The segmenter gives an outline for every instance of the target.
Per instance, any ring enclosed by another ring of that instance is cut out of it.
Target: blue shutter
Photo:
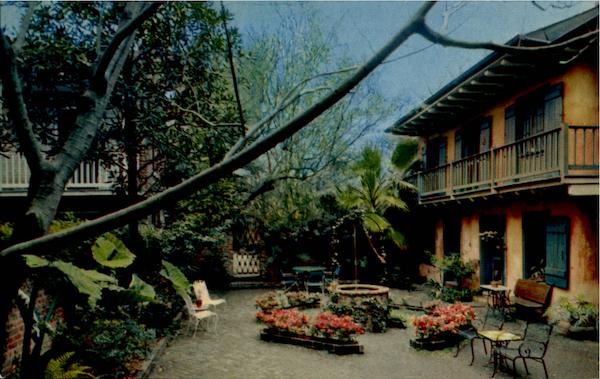
[[[463,157],[462,152],[462,132],[457,131],[455,135],[455,148],[454,160],[459,160]]]
[[[478,153],[481,153],[489,151],[490,147],[491,130],[490,129],[491,124],[490,120],[485,120],[480,124],[479,137],[479,148]]]
[[[560,288],[568,289],[569,255],[568,257],[569,225],[569,220],[565,218],[554,217],[549,219],[546,225],[546,260],[545,277],[546,283],[553,285]]]
[[[505,138],[504,143],[507,144],[514,142],[516,139],[516,126],[515,107],[511,106],[505,109]]]

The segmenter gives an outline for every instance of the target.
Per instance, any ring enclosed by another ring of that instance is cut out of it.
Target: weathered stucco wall
[[[565,296],[573,297],[582,294],[591,301],[598,303],[599,292],[598,287],[598,236],[596,231],[597,227],[589,217],[581,211],[581,206],[567,200],[558,202],[545,202],[541,200],[536,202],[527,202],[519,201],[507,206],[497,206],[487,207],[481,211],[490,214],[504,213],[506,217],[506,248],[505,263],[506,285],[510,288],[514,288],[517,280],[523,277],[523,227],[522,216],[524,212],[545,211],[551,216],[557,216],[568,217],[570,221],[569,253],[569,287],[565,290],[554,287],[552,302],[558,301],[560,297]],[[465,261],[474,260],[478,262],[480,258],[479,219],[479,212],[472,215],[463,217],[461,227],[461,255]],[[440,231],[440,237],[436,239],[436,252],[442,253],[442,240]],[[479,282],[479,273],[477,273],[473,281],[476,286]],[[437,222],[437,230],[441,229],[441,223]]]

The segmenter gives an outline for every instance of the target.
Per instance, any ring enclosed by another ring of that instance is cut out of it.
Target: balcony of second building
[[[598,180],[599,166],[598,145],[599,141],[598,126],[576,126],[572,125],[557,128],[539,133],[508,144],[491,148],[487,151],[419,172],[404,179],[418,187],[419,203],[423,204],[514,191],[564,184],[568,186],[568,193],[572,195],[590,195],[598,193]]]
[[[103,166],[99,161],[86,161],[81,163],[75,171],[72,178],[67,184],[65,194],[68,195],[111,195],[114,182],[108,169]],[[24,196],[27,192],[29,184],[30,172],[26,159],[22,154],[13,152],[0,153],[0,196]]]

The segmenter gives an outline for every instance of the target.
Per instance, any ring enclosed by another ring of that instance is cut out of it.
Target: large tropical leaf
[[[95,260],[102,265],[112,268],[123,268],[129,266],[134,261],[135,256],[124,244],[119,238],[110,233],[107,233],[97,238],[92,248],[92,253]]]
[[[43,258],[33,255],[23,255],[23,259],[24,258],[27,265],[32,268],[36,268],[45,267],[49,265],[50,263],[49,261]]]
[[[174,288],[179,295],[183,297],[182,293],[184,294],[188,294],[191,288],[191,284],[181,270],[177,267],[166,260],[162,260],[163,269],[160,272],[160,274],[171,282]]]
[[[394,244],[398,247],[402,249],[406,247],[405,242],[405,236],[401,233],[393,228],[389,228],[387,231],[387,237],[394,242]]]
[[[89,305],[93,308],[98,300],[101,299],[102,289],[107,288],[115,290],[123,289],[118,286],[118,282],[116,278],[106,275],[94,270],[88,270],[80,268],[68,262],[60,261],[51,262],[51,266],[56,268],[65,274],[72,284],[76,287],[79,292],[87,295]]]
[[[154,301],[156,297],[156,294],[154,289],[151,285],[140,279],[137,275],[133,274],[132,279],[129,285],[128,290],[137,301],[141,302],[145,302]]]
[[[382,216],[376,213],[372,212],[368,212],[363,215],[363,223],[366,228],[369,232],[376,233],[381,233],[390,227],[389,221]]]

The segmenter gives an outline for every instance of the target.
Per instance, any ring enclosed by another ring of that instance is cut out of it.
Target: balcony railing
[[[29,183],[30,173],[28,165],[24,156],[18,153],[10,152],[0,154],[0,192],[11,191],[15,192],[22,191],[26,191]],[[66,186],[67,191],[97,190],[98,191],[110,191],[113,183],[107,170],[97,161],[81,162],[79,168],[76,169],[73,176]]]
[[[547,180],[561,180],[572,177],[593,177],[597,181],[599,162],[598,146],[599,142],[598,126],[570,126],[546,131],[503,146],[495,147],[488,151],[459,160],[406,178],[407,181],[417,186],[421,200],[433,199],[502,188]]]

